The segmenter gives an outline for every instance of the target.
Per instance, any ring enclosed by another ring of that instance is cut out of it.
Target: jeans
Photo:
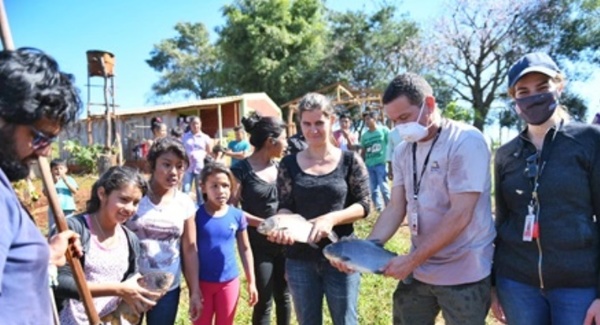
[[[318,261],[309,261],[290,259],[286,259],[286,271],[288,283],[299,325],[315,325],[322,324],[323,302],[323,294],[325,296],[331,317],[334,325],[351,325],[358,324],[357,308],[360,279],[360,273],[345,274],[332,267],[324,258]]]
[[[484,279],[473,283],[457,285],[430,285],[414,279],[408,284],[400,281],[393,295],[393,324],[398,325],[434,325],[436,316],[441,311],[446,325],[484,325],[491,302],[491,280],[489,276]]]
[[[258,301],[253,310],[252,321],[252,325],[269,325],[273,299],[275,301],[276,313],[276,324],[281,325],[289,325],[291,318],[291,300],[287,282],[285,278],[285,257],[282,248],[274,245],[271,247],[253,247],[254,265],[254,269],[258,294]]]
[[[386,177],[387,177],[386,168],[385,164],[379,164],[367,167],[368,172],[369,176],[371,193],[372,199],[376,209],[380,211],[386,206],[387,206],[390,200],[390,192]],[[380,189],[383,197],[384,202],[384,206],[382,206],[380,196],[379,198],[379,193]]]
[[[183,178],[182,185],[182,191],[185,193],[189,193],[192,187],[192,184],[194,184],[196,191],[197,202],[197,206],[199,206],[204,203],[202,192],[200,186],[200,175],[197,173],[186,171]]]
[[[530,325],[554,324],[558,325],[565,324],[583,324],[587,310],[596,297],[596,290],[594,287],[580,288],[565,288],[543,289],[506,278],[501,276],[496,276],[496,286],[497,294],[507,320],[508,324],[513,325],[525,324]]]
[[[180,287],[167,292],[165,295],[158,300],[156,305],[146,313],[146,325],[159,325],[174,324],[176,317],[179,303],[180,291]]]

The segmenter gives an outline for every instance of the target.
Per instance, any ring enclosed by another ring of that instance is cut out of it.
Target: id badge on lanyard
[[[525,218],[523,233],[523,238],[522,236],[523,241],[530,242],[534,239],[538,239],[539,228],[536,216],[534,212],[534,209],[532,205],[528,205],[528,213]]]

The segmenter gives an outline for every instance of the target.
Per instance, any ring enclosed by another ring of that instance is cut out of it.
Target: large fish
[[[151,272],[145,274],[137,280],[138,284],[142,287],[151,291],[159,293],[162,295],[166,293],[173,283],[174,277],[171,273],[159,271]],[[102,323],[109,323],[112,325],[122,325],[122,318],[123,318],[132,324],[139,324],[141,315],[136,313],[125,301],[121,301],[117,308],[111,313],[101,318]]]
[[[348,239],[327,245],[323,250],[324,256],[331,261],[340,262],[350,268],[362,273],[372,273],[381,274],[386,264],[393,258],[398,255],[385,249],[372,241],[357,239]]]
[[[300,215],[296,214],[290,214],[288,215],[279,215],[268,218],[262,221],[257,228],[258,232],[264,235],[268,235],[273,231],[279,231],[284,230],[293,238],[295,242],[308,243],[314,246],[314,243],[309,243],[308,239],[314,225],[314,224],[308,221]],[[333,230],[328,237],[332,242],[336,242],[338,238]]]

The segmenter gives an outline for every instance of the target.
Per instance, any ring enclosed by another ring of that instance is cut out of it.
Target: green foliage
[[[324,63],[322,72],[329,74],[331,79],[345,81],[355,88],[360,89],[383,88],[394,76],[402,71],[410,70],[414,72],[421,69],[415,63],[415,52],[419,47],[419,30],[415,22],[403,17],[398,18],[394,15],[398,10],[392,5],[384,4],[381,8],[370,15],[363,11],[331,12],[329,18],[331,25],[331,30],[328,48],[330,52]]]
[[[209,41],[209,34],[205,26],[201,23],[180,22],[175,25],[178,36],[164,40],[155,46],[150,54],[151,58],[146,60],[147,64],[161,74],[160,80],[152,86],[154,91],[157,95],[164,95],[179,91],[187,94],[191,94],[197,98],[206,98],[220,95],[219,80],[219,65],[216,48]]]
[[[63,142],[63,149],[70,153],[70,161],[75,164],[83,168],[87,172],[91,172],[96,170],[98,157],[104,153],[104,146],[99,144],[95,144],[90,146],[85,146],[80,144],[79,140],[67,140]]]
[[[459,121],[463,121],[467,123],[472,123],[474,119],[474,115],[473,111],[463,107],[459,106],[456,101],[452,101],[442,109],[442,116],[450,119]]]
[[[323,14],[324,6],[320,0],[240,0],[223,8],[223,14],[226,21],[225,25],[217,29],[220,37],[218,44],[222,61],[222,76],[228,81],[224,88],[228,93],[249,92],[265,92],[277,103],[283,103],[313,89],[315,85],[306,82],[318,67],[322,57],[325,44],[326,24]]]

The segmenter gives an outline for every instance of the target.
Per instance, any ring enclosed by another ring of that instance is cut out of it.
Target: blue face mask
[[[553,92],[548,92],[546,93],[538,94],[521,98],[516,98],[515,102],[519,109],[520,110],[519,115],[527,124],[536,125],[540,125],[547,121],[554,113],[558,105],[557,93]]]

